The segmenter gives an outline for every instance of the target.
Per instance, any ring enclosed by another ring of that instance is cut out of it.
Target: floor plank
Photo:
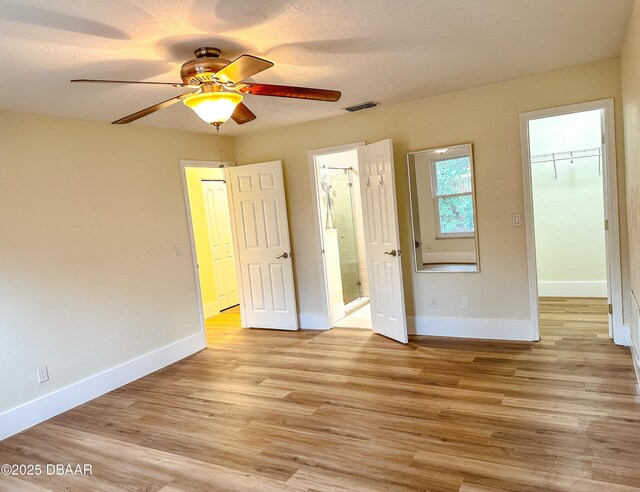
[[[0,491],[32,490],[259,491],[400,491],[579,490],[640,490],[640,397],[628,349],[616,346],[608,339],[606,301],[598,299],[541,298],[541,342],[532,343],[413,336],[406,347],[365,330],[342,329],[294,332],[240,329],[238,310],[233,308],[207,321],[208,349],[50,420],[0,443],[0,464],[92,463],[94,476],[0,477]]]

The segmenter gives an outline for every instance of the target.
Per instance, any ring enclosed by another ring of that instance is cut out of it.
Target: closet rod
[[[549,162],[555,162],[567,160],[571,160],[584,158],[595,157],[600,157],[600,154],[596,154],[592,155],[582,156],[564,157],[560,158],[561,157],[546,159],[548,160],[539,160],[533,161],[532,159],[532,164],[542,163]]]
[[[601,156],[601,147],[595,147],[597,148],[580,149],[569,151],[565,151],[533,155],[530,157],[531,163],[549,162],[553,161],[568,160],[577,159],[575,158],[594,157]]]
[[[533,164],[553,162],[554,179],[558,180],[556,162],[570,160],[573,164],[574,159],[578,159],[592,157],[598,157],[598,176],[602,175],[602,151],[601,147],[597,147],[598,148],[583,149],[535,155],[530,157],[530,163]]]

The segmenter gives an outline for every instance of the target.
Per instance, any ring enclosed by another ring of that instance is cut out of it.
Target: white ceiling
[[[235,135],[342,114],[345,106],[372,100],[388,105],[619,56],[634,0],[153,0],[0,0],[0,49],[2,72],[0,83],[0,110],[104,121],[114,120],[184,91],[170,87],[70,84],[71,78],[101,78],[139,80],[179,81],[179,67],[200,46],[220,47],[227,59],[246,52],[273,61],[276,66],[252,78],[257,82],[318,87],[343,91],[342,100],[332,103],[249,96],[244,101],[259,118],[240,127],[231,121],[222,126],[221,134]],[[133,123],[199,132],[215,131],[180,103]]]

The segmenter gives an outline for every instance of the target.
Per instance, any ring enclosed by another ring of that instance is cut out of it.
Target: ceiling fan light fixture
[[[242,101],[243,97],[239,93],[223,92],[207,92],[203,93],[199,93],[188,96],[182,102],[190,108],[204,121],[211,124],[221,124],[225,122],[230,118],[238,104]]]
[[[195,59],[185,62],[180,69],[181,82],[140,81],[93,79],[74,79],[70,82],[87,83],[143,84],[158,86],[170,85],[176,87],[187,87],[198,91],[183,93],[143,109],[112,122],[112,124],[127,124],[183,101],[185,105],[193,110],[203,121],[218,127],[231,117],[239,126],[256,119],[256,115],[242,103],[243,98],[241,94],[332,102],[338,101],[341,96],[341,91],[312,88],[247,82],[246,79],[273,66],[272,62],[245,53],[232,61],[220,57],[220,49],[212,47],[202,47],[194,51]]]

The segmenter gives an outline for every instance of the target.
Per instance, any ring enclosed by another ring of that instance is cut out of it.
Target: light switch
[[[37,378],[39,383],[42,383],[48,381],[49,379],[48,369],[46,365],[37,369]]]
[[[513,225],[514,227],[518,227],[522,226],[522,219],[520,214],[513,214],[512,219]]]
[[[176,256],[182,256],[183,254],[183,249],[181,244],[176,244],[175,246]]]
[[[469,297],[467,296],[462,296],[461,299],[461,309],[468,310],[469,308]]]

